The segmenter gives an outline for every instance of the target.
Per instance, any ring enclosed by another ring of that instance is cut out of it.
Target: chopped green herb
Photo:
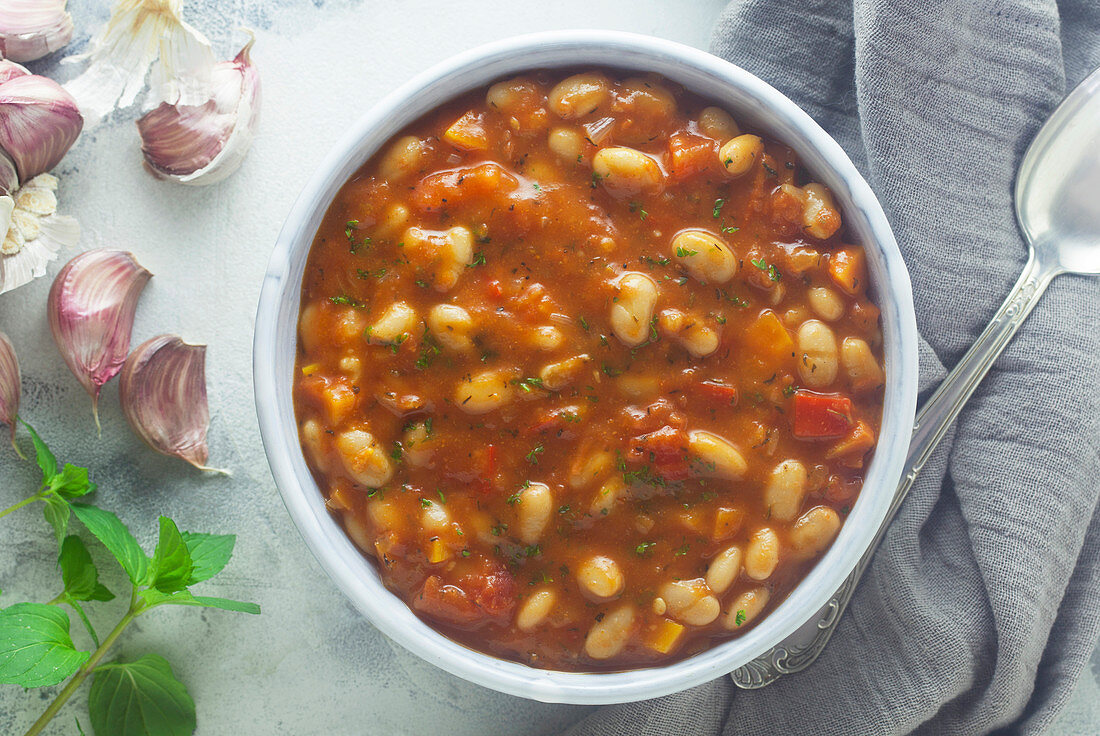
[[[544,447],[541,445],[539,445],[534,448],[525,456],[527,461],[532,464],[538,465],[538,458],[544,451]]]
[[[739,227],[729,226],[722,227],[722,232],[729,233],[737,232],[741,229]]]
[[[440,499],[440,502],[444,505],[446,505],[446,500],[443,492],[441,489],[437,489],[437,493]]]
[[[519,388],[526,393],[528,393],[535,389],[543,389],[543,383],[541,378],[535,377],[527,377],[525,378],[513,380],[512,383],[518,385]]]
[[[484,265],[485,265],[486,261],[485,255],[483,251],[478,251],[474,253],[472,262],[465,267],[469,268]]]
[[[345,229],[345,235],[348,240],[353,240],[353,233],[358,229],[359,219],[347,221]]]
[[[526,547],[524,551],[525,556],[529,558],[541,554],[541,547],[539,544],[535,544]]]
[[[510,505],[515,505],[521,503],[521,497],[518,491],[510,495],[505,501]]]
[[[726,202],[726,200],[722,198],[715,199],[715,201],[712,213],[713,218],[718,219],[720,215],[722,209]]]
[[[740,627],[746,620],[747,614],[745,609],[739,609],[736,614],[735,621],[735,626]]]
[[[697,255],[698,251],[688,249],[682,246],[677,246],[676,251],[676,255],[681,258],[685,257],[689,257]]]
[[[587,321],[584,316],[579,316],[578,319],[579,323],[584,330],[587,331],[589,330],[589,325]]]
[[[630,212],[639,214],[640,218],[643,220],[647,218],[648,214],[642,207],[642,203],[634,201],[636,202],[630,202],[629,207]]]
[[[767,272],[770,280],[777,283],[781,278],[781,275],[774,265],[775,264],[769,264],[761,258],[762,259],[751,259],[751,264],[763,271]]]
[[[636,546],[634,551],[637,556],[644,556],[648,552],[650,548],[654,547],[657,544],[654,542],[642,542]]]
[[[369,304],[344,294],[341,294],[336,296],[330,297],[330,301],[335,304],[349,306],[359,309],[369,309]]]

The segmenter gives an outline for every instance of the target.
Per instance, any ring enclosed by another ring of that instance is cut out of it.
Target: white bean
[[[548,95],[548,105],[552,112],[565,119],[573,119],[590,115],[607,106],[611,99],[611,84],[604,75],[597,73],[583,73],[568,77],[557,84]]]
[[[608,613],[591,627],[585,640],[585,652],[594,659],[602,660],[611,658],[618,654],[625,646],[629,638],[635,617],[635,610],[633,604],[625,604]]]
[[[744,554],[744,568],[747,575],[754,580],[764,580],[770,577],[778,565],[780,544],[778,536],[770,527],[765,527],[758,530],[751,536]]]
[[[721,612],[721,605],[702,578],[697,579],[671,581],[662,585],[659,591],[660,597],[664,599],[669,616],[683,623],[696,626],[704,626],[715,620]]]
[[[302,423],[299,432],[302,444],[306,451],[307,458],[320,470],[325,470],[326,458],[324,447],[324,431],[320,423],[314,419],[309,419]]]
[[[546,484],[538,482],[531,482],[519,492],[519,502],[516,507],[519,527],[519,538],[527,545],[535,545],[543,535],[553,513],[553,495],[550,488]]]
[[[760,586],[741,593],[731,601],[728,613],[723,623],[726,629],[735,630],[749,623],[759,615],[767,604],[770,598],[770,592],[767,588]]]
[[[454,287],[467,266],[473,262],[473,236],[470,230],[462,226],[456,226],[444,231],[429,231],[416,227],[410,227],[405,232],[402,241],[410,256],[421,262],[427,263],[435,269],[432,275],[433,285],[436,290],[445,292]]]
[[[417,422],[407,429],[403,436],[402,446],[404,450],[404,456],[412,467],[422,467],[428,465],[434,452],[427,424],[423,422]]]
[[[431,533],[437,533],[446,529],[451,524],[451,516],[445,505],[428,499],[424,499],[420,502],[422,506],[420,522],[422,529]]]
[[[705,579],[709,588],[716,593],[721,594],[727,590],[740,573],[742,565],[742,552],[739,546],[731,545],[717,554],[709,563]]]
[[[507,372],[499,370],[489,370],[466,378],[456,386],[454,404],[465,412],[471,414],[483,414],[499,408],[510,402],[513,397],[513,390],[509,380],[510,376]]]
[[[721,108],[710,106],[701,111],[699,117],[699,127],[704,134],[722,143],[740,135],[740,129],[732,116]]]
[[[610,451],[601,450],[576,460],[570,470],[569,481],[570,488],[579,489],[586,487],[605,473],[610,470],[614,461],[614,457]]]
[[[689,450],[696,461],[693,465],[696,474],[733,480],[741,478],[747,470],[747,463],[738,449],[722,437],[704,430],[694,430],[688,433]]]
[[[693,229],[679,232],[671,241],[671,257],[694,278],[701,283],[727,283],[737,272],[737,260],[728,245],[717,236],[704,230]]]
[[[575,163],[582,159],[585,148],[585,138],[579,131],[571,128],[557,127],[550,131],[548,139],[548,146],[553,153],[564,161]]]
[[[744,134],[735,137],[723,144],[719,150],[719,159],[729,176],[736,178],[747,174],[752,168],[756,160],[762,159],[764,152],[763,140],[758,135]]]
[[[590,361],[590,356],[582,354],[554,363],[548,364],[541,369],[539,375],[543,386],[552,391],[559,391],[569,385],[578,375],[586,363]]]
[[[826,239],[832,236],[841,227],[841,219],[831,193],[827,187],[818,183],[806,184],[802,189],[806,197],[806,202],[803,214],[803,224],[805,232],[816,238]]]
[[[371,488],[377,488],[389,481],[393,473],[392,465],[385,451],[377,442],[370,432],[359,429],[350,429],[339,434],[336,439],[336,446],[345,467],[352,480]]]
[[[527,632],[533,631],[547,619],[555,604],[557,595],[553,589],[543,589],[535,592],[523,602],[516,614],[515,625],[520,631]]]
[[[416,325],[417,315],[414,309],[405,302],[395,302],[388,307],[374,324],[365,332],[368,342],[375,344],[391,345],[402,341],[408,337]]]
[[[590,515],[597,518],[609,514],[616,502],[627,489],[625,484],[620,476],[613,476],[605,481],[598,490],[589,510]]]
[[[617,286],[617,300],[611,305],[610,320],[612,331],[619,340],[630,347],[635,347],[645,342],[650,336],[651,321],[658,296],[657,284],[648,276],[638,272],[628,272],[619,279]]]
[[[427,319],[427,325],[431,334],[443,347],[462,352],[472,349],[471,333],[473,329],[473,321],[468,311],[460,306],[448,304],[438,304],[430,310]]]
[[[770,514],[769,518],[773,518],[782,521],[790,521],[796,517],[801,507],[807,484],[807,471],[803,463],[795,459],[787,459],[780,463],[772,470],[764,491],[764,500]]]
[[[844,315],[845,304],[838,294],[833,290],[826,287],[815,287],[808,290],[807,295],[807,302],[815,314],[826,321],[835,321]]]
[[[402,136],[395,141],[381,159],[378,166],[378,170],[383,179],[392,182],[397,181],[419,170],[427,151],[425,143],[415,136]]]
[[[810,388],[823,388],[829,385],[835,380],[838,370],[838,351],[835,336],[831,328],[819,320],[807,320],[797,331],[797,346],[801,357],[799,361],[799,371],[803,384]]]
[[[625,79],[620,86],[620,95],[629,95],[630,109],[633,114],[642,114],[666,119],[675,114],[677,107],[675,96],[667,88],[653,80],[641,77]]]
[[[606,556],[600,555],[595,555],[586,559],[581,563],[576,572],[576,579],[582,593],[597,601],[609,600],[619,596],[625,587],[625,579],[621,569],[616,561]]]
[[[800,556],[813,556],[820,552],[831,543],[839,530],[841,524],[839,516],[835,510],[826,506],[817,506],[804,513],[794,524],[789,534],[789,540],[791,545]]]
[[[884,380],[884,375],[867,342],[859,338],[847,337],[842,342],[840,352],[840,360],[846,372],[852,388],[857,391],[863,391],[873,389],[881,386]]]
[[[625,196],[648,192],[654,192],[660,189],[663,182],[663,174],[658,164],[653,158],[635,149],[620,146],[599,149],[592,160],[594,176],[611,193],[618,196]]]

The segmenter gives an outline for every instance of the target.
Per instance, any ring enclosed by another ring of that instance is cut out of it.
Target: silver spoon
[[[1065,273],[1100,275],[1100,70],[1096,70],[1074,89],[1049,118],[1029,147],[1019,168],[1015,190],[1016,217],[1029,247],[1029,257],[1022,275],[989,325],[918,413],[903,475],[883,524],[866,553],[821,613],[813,629],[804,628],[789,639],[731,673],[734,682],[741,688],[754,689],[766,686],[783,675],[801,671],[814,662],[830,638],[894,516],[935,447],[1055,276]]]

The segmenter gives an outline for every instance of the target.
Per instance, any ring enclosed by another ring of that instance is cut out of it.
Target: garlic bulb
[[[123,411],[133,431],[151,447],[162,454],[180,458],[202,470],[214,470],[205,465],[208,458],[207,433],[210,426],[205,374],[205,346],[187,344],[175,335],[161,335],[147,341],[135,349],[126,361],[120,376],[119,393]]]
[[[47,312],[53,337],[67,365],[93,399],[93,413],[98,429],[99,423],[97,405],[101,387],[120,370],[129,352],[131,334],[138,299],[152,274],[137,263],[129,252],[102,249],[90,251],[77,255],[64,266],[55,278],[48,297]]]
[[[66,62],[90,62],[84,72],[64,86],[76,99],[89,127],[93,127],[117,107],[129,107],[145,87],[147,75],[152,85],[153,105],[162,100],[185,105],[200,105],[210,99],[210,77],[215,61],[209,41],[197,30],[183,21],[180,15],[182,0],[115,0],[107,25],[91,39],[89,52],[66,58]]]
[[[0,62],[0,147],[14,163],[20,183],[52,169],[62,159],[79,135],[83,126],[83,120],[73,97],[55,82],[45,77],[31,74],[18,65],[10,62]]]
[[[60,49],[70,41],[74,30],[71,16],[66,10],[67,0],[4,0],[0,5],[0,56],[19,62],[32,61]]]
[[[0,230],[6,233],[0,243],[0,295],[46,274],[46,264],[56,259],[59,249],[74,247],[80,240],[80,226],[74,218],[56,214],[58,180],[50,174],[40,174],[10,195],[0,196]]]
[[[216,64],[212,76],[213,97],[201,105],[174,105],[164,102],[137,121],[146,167],[154,176],[190,185],[206,185],[220,181],[234,172],[242,163],[252,142],[254,128],[258,120],[260,103],[259,76],[249,56],[254,37],[242,49],[234,59]]]
[[[21,376],[20,367],[12,344],[9,339],[4,333],[0,332],[0,424],[8,424],[11,429],[11,441],[18,454],[19,449],[15,444],[15,434],[21,394]]]

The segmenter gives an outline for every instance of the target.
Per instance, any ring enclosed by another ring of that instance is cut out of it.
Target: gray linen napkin
[[[736,691],[727,677],[660,700],[603,708],[574,728],[573,734],[598,735],[789,733],[836,734],[1040,732],[1057,717],[1100,634],[1100,282],[1079,277],[1059,277],[997,364],[915,485],[826,651],[810,669],[757,692]],[[921,346],[922,400],[982,330],[1021,271],[1027,253],[1014,221],[1011,196],[1016,166],[1032,137],[1069,88],[1100,63],[1100,4],[1093,0],[925,0],[919,3],[894,0],[739,0],[728,5],[713,36],[713,52],[755,73],[788,95],[838,139],[883,201],[913,279]]]

